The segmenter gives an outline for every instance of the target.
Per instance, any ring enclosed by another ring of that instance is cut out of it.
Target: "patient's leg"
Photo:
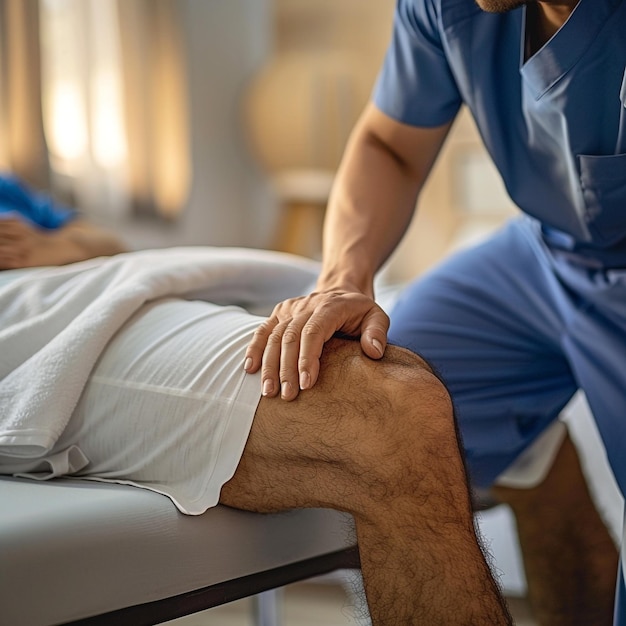
[[[319,384],[290,403],[277,399],[261,400],[242,460],[234,477],[223,487],[221,501],[238,508],[266,512],[298,507],[328,507],[348,511],[355,517],[367,601],[375,625],[448,624],[507,624],[511,622],[477,541],[450,401],[444,388],[419,357],[398,348],[389,348],[383,361],[373,362],[362,355],[359,344],[335,339],[326,346]]]

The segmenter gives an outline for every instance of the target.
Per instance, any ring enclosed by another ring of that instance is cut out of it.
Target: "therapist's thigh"
[[[562,322],[551,292],[550,277],[546,274],[520,225],[515,221],[479,247],[463,251],[408,287],[391,313],[390,342],[419,352],[435,367],[450,390],[456,409],[472,480],[476,486],[487,487],[554,420],[576,390],[577,386],[559,345]]]

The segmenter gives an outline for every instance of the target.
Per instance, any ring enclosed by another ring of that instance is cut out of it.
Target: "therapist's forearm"
[[[318,288],[350,286],[371,296],[374,275],[397,245],[406,230],[414,210],[419,189],[415,181],[409,178],[384,148],[363,137],[358,139],[348,150],[347,157],[339,171],[328,206],[324,228],[323,267],[318,284]]]
[[[246,352],[246,371],[252,374],[262,368],[263,395],[270,398],[279,395],[289,402],[297,397],[300,390],[308,390],[316,384],[321,367],[320,358],[324,345],[335,333],[340,332],[359,339],[364,354],[373,359],[380,359],[385,353],[389,318],[373,299],[373,277],[399,242],[412,217],[418,195],[452,123],[434,128],[417,128],[394,120],[370,104],[364,112],[351,136],[331,194],[324,231],[324,255],[321,274],[314,291],[306,296],[289,299],[278,304],[267,319],[258,328]]]
[[[323,266],[317,286],[318,290],[331,289],[354,289],[371,296],[374,275],[393,251],[406,231],[414,212],[418,196],[449,128],[427,129],[409,129],[396,123],[370,107],[356,128],[349,142],[332,191],[324,227],[324,251]],[[404,143],[392,141],[397,133]]]

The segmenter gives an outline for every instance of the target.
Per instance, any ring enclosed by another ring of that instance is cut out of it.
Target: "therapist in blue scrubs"
[[[79,261],[98,256],[108,256],[125,251],[125,246],[116,236],[80,218],[77,211],[62,206],[55,202],[48,196],[39,193],[27,186],[14,176],[0,174],[0,270],[14,269],[50,265],[60,265]]]
[[[393,36],[373,97],[352,134],[331,195],[325,224],[323,268],[315,292],[306,298],[283,302],[258,332],[248,350],[248,371],[261,370],[267,388],[289,401],[316,383],[323,343],[338,330],[360,338],[363,351],[374,360],[382,356],[387,340],[418,352],[438,369],[455,401],[471,482],[510,504],[516,515],[533,607],[540,624],[626,624],[626,597],[615,548],[591,501],[574,448],[566,438],[543,482],[525,490],[498,485],[498,478],[546,431],[578,388],[585,390],[618,485],[626,493],[626,0],[398,0]],[[510,195],[524,214],[484,244],[454,257],[409,287],[388,319],[374,301],[373,277],[404,235],[424,183],[461,105],[467,105]]]

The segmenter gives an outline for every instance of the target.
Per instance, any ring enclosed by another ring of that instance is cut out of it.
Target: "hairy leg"
[[[510,505],[516,517],[519,538],[528,581],[529,599],[536,618],[542,626],[611,625],[613,621],[613,607],[618,560],[618,552],[592,501],[574,446],[568,436],[564,442],[548,475],[541,484],[531,489],[515,489],[497,486],[493,490],[497,499]]]
[[[358,343],[334,339],[325,347],[319,383],[289,404],[279,399],[261,400],[244,454],[234,477],[223,487],[221,501],[234,507],[263,512],[302,507],[328,507],[346,511],[354,515],[368,605],[374,625],[510,624],[510,618],[486,563],[476,537],[464,469],[449,398],[443,386],[420,358],[399,348],[389,348],[383,361],[371,361],[362,354]]]

